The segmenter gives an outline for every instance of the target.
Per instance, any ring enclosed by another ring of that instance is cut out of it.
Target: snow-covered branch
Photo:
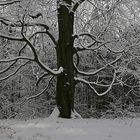
[[[49,75],[49,73],[45,73],[40,77],[39,78],[37,81],[36,85],[38,86],[41,80],[45,77]]]
[[[0,6],[4,6],[13,4],[21,1],[22,0],[11,0],[9,1],[0,1]]]
[[[114,73],[112,81],[110,85],[109,84],[109,88],[108,85],[103,85],[97,84],[93,82],[90,82],[84,79],[75,77],[75,81],[78,82],[80,82],[89,86],[91,90],[93,90],[98,96],[102,96],[106,94],[111,90],[116,78],[116,72],[114,69]],[[107,90],[101,93],[98,92],[93,85],[93,84],[97,86],[97,85],[100,86],[104,87],[108,87]]]
[[[0,79],[0,81],[6,80],[13,76],[23,67],[27,65],[30,61],[28,61],[18,67],[14,72],[5,77]]]
[[[78,51],[91,50],[93,51],[98,49],[104,46],[105,47],[109,50],[105,45],[115,42],[117,42],[117,40],[111,40],[103,42],[99,41],[101,42],[95,40],[86,46],[82,45],[82,43],[80,43],[81,47],[76,48],[77,50]],[[100,42],[100,45],[98,45],[94,47],[93,47],[96,43],[99,44]]]
[[[27,97],[25,97],[21,103],[17,103],[17,105],[23,105],[27,102],[35,98],[37,98],[43,94],[44,94],[44,92],[48,89],[50,85],[52,80],[53,80],[54,76],[50,76],[52,77],[50,78],[47,86],[39,93],[38,94]]]
[[[55,45],[57,45],[57,42],[54,37],[53,39],[53,35],[52,37],[51,33],[48,32],[50,31],[38,31],[34,33],[29,37],[29,41],[30,40],[35,36],[39,34],[47,34],[52,40]],[[26,44],[28,43],[24,44],[22,48],[21,48],[19,52],[19,56],[20,56],[22,51],[26,48],[28,44]],[[23,41],[25,41],[24,38]]]
[[[39,31],[35,32],[31,37],[30,35],[30,39],[34,36],[38,34],[47,34],[54,44],[57,46],[57,42],[53,35],[47,30],[45,31]]]
[[[34,60],[39,66],[50,74],[54,75],[58,75],[62,73],[63,72],[63,68],[61,67],[56,71],[51,69],[42,63],[38,56],[36,51],[33,45],[30,41],[30,40],[26,38],[24,34],[22,32],[22,35],[26,43],[28,44],[32,51],[34,55]]]
[[[95,41],[100,42],[98,43],[102,43],[100,41],[96,39],[96,37],[91,34],[87,32],[82,32],[84,33],[77,34],[73,36],[73,39],[77,39],[82,36],[87,36],[94,40]]]
[[[8,35],[0,34],[0,37],[11,40],[16,41],[23,41],[25,40],[21,37],[13,37]]]
[[[22,37],[15,37],[7,35],[1,34],[0,33],[0,37],[10,40],[15,41],[20,41],[25,42],[25,39]],[[43,34],[43,33],[48,34],[50,34],[48,32],[46,33],[46,31],[42,32],[44,31],[38,31],[36,32],[29,37],[29,39],[31,39],[38,34]],[[24,46],[27,46],[27,42],[26,45]],[[53,41],[54,41],[54,40],[53,39]],[[55,41],[55,43],[56,43],[56,42]]]
[[[79,45],[82,47],[76,47],[77,53],[78,51],[91,50],[96,50],[102,47],[103,46],[107,48],[109,51],[109,48],[105,45],[115,42],[119,41],[116,39],[109,40],[105,41],[99,40],[93,35],[89,33],[85,32],[82,33],[78,34],[77,34],[73,36],[73,40],[78,39],[79,41]],[[86,36],[92,39],[93,41],[85,46],[85,45],[82,44],[79,39],[81,36]],[[96,45],[94,48],[93,46],[96,44]]]
[[[35,35],[40,34],[47,34],[54,44],[57,46],[57,42],[52,34],[47,30],[45,31],[38,31],[33,34],[29,37],[29,39],[33,38]]]
[[[54,76],[50,76],[52,77],[50,78],[48,84],[41,92],[37,94],[26,98],[26,100],[30,100],[34,98],[36,98],[40,96],[47,90],[50,85],[51,81],[53,80]]]
[[[57,42],[52,34],[47,30],[46,29],[46,34],[49,36],[53,43],[57,46]]]
[[[22,59],[23,60],[28,60],[33,61],[35,59],[27,57],[19,56],[20,57],[16,57],[11,59],[4,59],[2,60],[1,58],[0,63],[7,63],[15,61]]]
[[[0,18],[0,22],[5,25],[11,27],[21,27],[22,29],[22,24],[19,22],[14,22],[14,23],[8,19],[1,17]],[[47,30],[49,30],[49,26],[47,25],[45,24],[47,23],[37,22],[30,22],[28,23],[24,23],[24,26],[32,27],[36,26],[41,27],[43,27]]]
[[[14,61],[14,62],[4,69],[0,71],[0,75],[1,74],[9,70],[17,61]]]
[[[45,33],[51,38],[55,45],[57,45],[57,43],[49,31],[46,30],[45,32],[36,32],[31,36],[30,37],[28,40],[23,33],[23,30],[22,31],[22,37],[14,37],[7,35],[0,34],[0,37],[11,40],[16,41],[22,41],[27,43],[23,46],[23,47],[19,52],[19,57],[14,58],[6,60],[7,59],[3,60],[0,60],[0,63],[6,63],[16,61],[20,59],[30,60],[33,61],[37,62],[38,65],[50,74],[57,75],[63,72],[63,68],[61,66],[58,71],[55,71],[46,66],[40,61],[36,51],[33,45],[30,41],[29,39],[30,39],[36,35],[40,33]],[[20,56],[21,52],[27,45],[30,47],[34,55],[34,58],[33,59],[31,58]],[[13,66],[11,65],[9,66],[5,69],[0,72],[2,73],[11,68]],[[24,28],[23,26],[24,26],[26,25],[22,25],[22,26],[22,28]]]
[[[74,65],[75,67],[76,72],[79,74],[87,76],[91,76],[95,75],[103,70],[109,66],[113,65],[115,63],[121,59],[122,55],[121,55],[118,57],[113,61],[109,63],[97,70],[93,72],[86,72],[78,70],[79,69],[75,66],[77,65]]]

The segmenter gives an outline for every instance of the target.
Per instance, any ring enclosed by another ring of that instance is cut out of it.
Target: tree
[[[55,77],[57,77],[56,90],[56,98],[57,106],[60,112],[59,117],[66,118],[71,118],[71,114],[74,109],[74,99],[75,85],[80,82],[85,84],[89,86],[92,91],[99,96],[102,96],[106,94],[111,90],[113,85],[120,84],[121,82],[117,80],[118,72],[118,65],[121,61],[126,49],[124,46],[121,50],[113,50],[113,46],[119,39],[118,28],[113,30],[109,25],[113,19],[113,14],[117,6],[122,2],[119,0],[100,1],[80,0],[59,0],[55,1],[53,0],[43,1],[34,0],[36,1],[28,0],[23,1],[21,0],[12,0],[8,1],[1,1],[0,6],[3,7],[2,12],[0,19],[1,24],[2,28],[0,33],[0,37],[6,40],[13,42],[12,46],[16,44],[16,42],[20,42],[24,46],[18,48],[18,53],[13,56],[8,56],[7,59],[1,59],[0,63],[4,63],[4,68],[0,71],[0,75],[10,70],[10,74],[7,75],[1,78],[0,81],[6,80],[17,73],[21,68],[29,64],[36,63],[44,72],[37,80],[37,86],[41,82],[43,78],[50,76],[50,81]],[[105,52],[108,51],[115,53],[114,59],[108,61],[104,60],[105,64],[100,64],[98,69],[90,70],[85,72],[80,70],[79,69],[80,52],[81,53],[87,51],[92,51],[96,53],[103,51]],[[51,43],[49,45],[55,47],[57,63],[57,67],[53,69],[47,66],[46,62],[43,61],[37,47],[37,40],[41,40],[41,35],[44,35],[48,37],[46,40]],[[95,81],[90,82],[85,78],[88,76],[94,77],[96,75],[100,75],[104,71],[110,71],[111,80],[109,84],[103,82],[98,80],[99,77],[97,76]],[[93,27],[99,21],[101,22],[98,25],[99,28],[105,25],[102,31],[98,34],[93,33],[94,29],[89,27]],[[42,92],[30,97],[25,98],[26,101],[39,96],[44,93],[45,90],[49,87],[47,86]],[[88,14],[86,16],[80,17],[85,10]],[[45,15],[43,12],[49,10],[49,14]],[[102,92],[98,92],[98,88],[103,88]],[[104,35],[107,31],[108,36]],[[31,52],[28,55],[27,51]],[[77,19],[76,14],[79,15]],[[102,18],[102,23],[100,20]],[[7,29],[6,34],[5,29]],[[40,11],[42,10],[42,14]],[[51,13],[53,10],[53,14]],[[87,29],[87,25],[89,26]],[[13,72],[11,72],[11,68]]]

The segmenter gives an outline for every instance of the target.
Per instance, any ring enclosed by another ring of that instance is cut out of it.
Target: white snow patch
[[[140,119],[118,119],[114,120],[100,119],[68,119],[54,118],[56,119],[48,118],[44,118],[46,119],[31,120],[27,121],[7,120],[0,120],[0,140],[12,140],[10,139],[17,140],[139,140],[140,138]]]
[[[49,117],[51,119],[57,119],[59,115],[59,111],[57,107],[55,107],[53,111]]]

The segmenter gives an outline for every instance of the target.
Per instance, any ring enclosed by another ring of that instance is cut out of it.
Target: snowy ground
[[[57,119],[48,118],[44,119],[32,120],[27,121],[7,120],[1,120],[0,123],[0,140],[140,140],[140,119],[120,119],[114,120],[98,119],[72,119],[68,120],[62,119]]]

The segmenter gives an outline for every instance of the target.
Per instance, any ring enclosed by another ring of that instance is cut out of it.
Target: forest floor
[[[46,118],[44,119],[38,119],[25,121],[13,120],[0,120],[0,140],[139,140],[140,138],[140,118],[136,119],[106,119],[70,119],[50,118]]]

